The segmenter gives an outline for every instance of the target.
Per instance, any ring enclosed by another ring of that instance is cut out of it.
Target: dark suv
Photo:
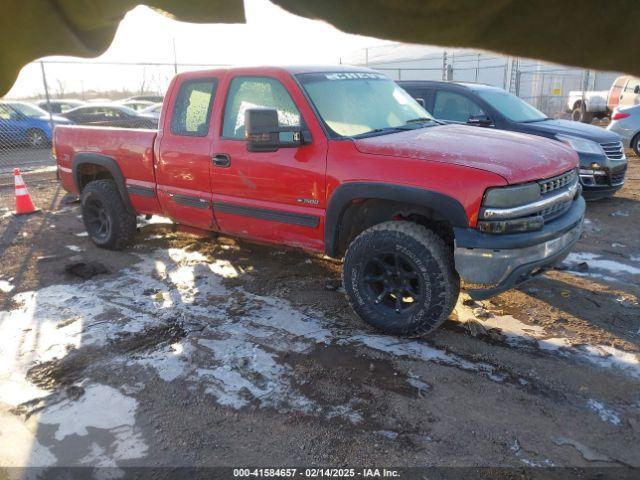
[[[593,200],[611,196],[624,185],[627,161],[620,137],[616,134],[595,126],[572,121],[551,119],[523,100],[499,88],[478,84],[431,81],[399,81],[398,83],[437,119],[449,123],[457,123],[537,135],[561,141],[569,145],[580,155],[580,178],[585,198]]]

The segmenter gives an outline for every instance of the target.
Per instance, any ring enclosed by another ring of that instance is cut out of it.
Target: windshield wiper
[[[394,133],[404,130],[400,127],[387,127],[383,128],[377,128],[370,131],[355,135],[351,136],[351,138],[365,138],[369,136],[374,136],[378,134],[390,133]]]
[[[518,123],[531,123],[543,121],[547,120],[551,120],[551,117],[545,117],[543,118],[534,119],[528,120],[524,120]]]
[[[428,122],[436,122],[433,118],[427,117],[418,117],[406,121],[405,124],[417,123]]]

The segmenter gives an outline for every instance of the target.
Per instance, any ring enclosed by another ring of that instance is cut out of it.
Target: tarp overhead
[[[271,0],[294,14],[316,19],[322,19],[347,32],[412,43],[484,49],[507,54],[602,70],[624,71],[640,76],[640,59],[629,46],[639,45],[640,31],[636,24],[640,16],[640,1],[635,0],[392,0]],[[107,49],[112,40],[119,22],[128,11],[140,3],[134,0],[4,0],[0,22],[0,96],[8,91],[23,66],[35,59],[50,55],[98,56]],[[244,11],[242,0],[146,0],[144,4],[163,11],[182,21],[204,23],[244,23]]]

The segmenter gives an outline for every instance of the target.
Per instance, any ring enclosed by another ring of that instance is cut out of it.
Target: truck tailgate
[[[84,126],[57,126],[54,131],[53,150],[57,162],[59,178],[64,188],[71,192],[78,194],[78,188],[73,177],[73,160],[80,153],[98,154],[110,157],[115,160],[126,182],[127,189],[141,187],[155,192],[154,155],[154,143],[157,134],[156,130]],[[155,194],[142,203],[146,205],[136,205],[138,199],[130,196],[136,210],[149,213],[149,210],[156,210],[157,202]]]

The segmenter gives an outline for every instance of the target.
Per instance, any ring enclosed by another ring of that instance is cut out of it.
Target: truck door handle
[[[227,168],[229,167],[231,163],[231,159],[229,155],[224,153],[219,153],[221,154],[215,154],[213,157],[213,164],[217,167],[223,168]]]

